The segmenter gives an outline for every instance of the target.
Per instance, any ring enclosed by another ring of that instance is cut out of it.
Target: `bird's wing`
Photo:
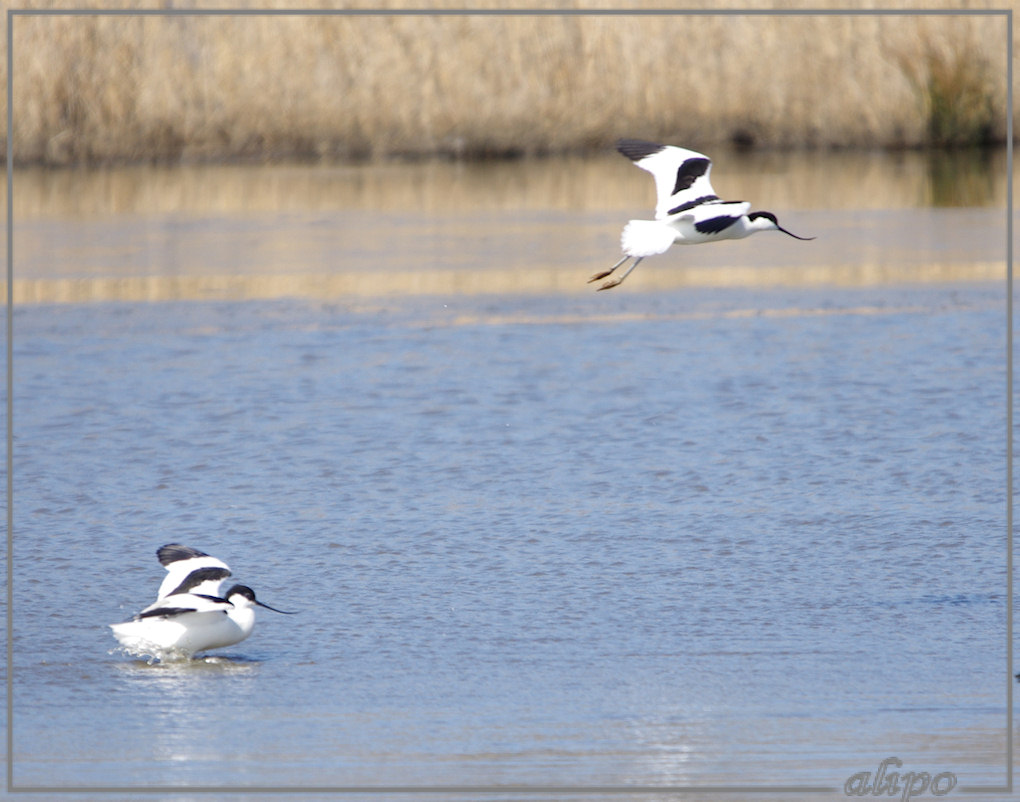
[[[180,593],[161,598],[151,605],[144,609],[133,618],[137,620],[153,617],[159,617],[170,618],[188,613],[226,612],[234,607],[228,600],[209,595],[189,593]]]
[[[222,561],[196,549],[178,544],[167,544],[157,550],[157,557],[168,573],[161,584],[157,596],[158,600],[174,594],[202,594],[218,597],[221,584],[231,573],[229,567]]]
[[[657,192],[656,220],[664,220],[707,201],[719,199],[710,182],[711,160],[702,154],[675,146],[667,146],[636,139],[622,139],[617,144],[618,151],[629,158],[639,167],[651,173],[655,180]]]

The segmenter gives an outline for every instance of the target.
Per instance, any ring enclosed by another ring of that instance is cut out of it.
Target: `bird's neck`
[[[246,632],[250,632],[254,626],[255,616],[255,611],[253,607],[246,607],[242,608],[237,608],[230,610],[228,614],[231,619],[239,627]]]

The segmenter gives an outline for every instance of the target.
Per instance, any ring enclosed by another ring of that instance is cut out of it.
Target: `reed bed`
[[[838,15],[769,16],[727,15],[397,15],[381,13],[362,16],[18,15],[13,22],[13,152],[17,164],[334,160],[441,155],[460,158],[579,152],[605,147],[621,134],[662,139],[705,148],[725,142],[745,147],[909,147],[1003,142],[1006,135],[1006,28],[1004,16]],[[592,3],[565,2],[549,10],[593,9]],[[384,0],[373,9],[411,8],[412,3]],[[28,3],[28,9],[59,8],[56,0]]]

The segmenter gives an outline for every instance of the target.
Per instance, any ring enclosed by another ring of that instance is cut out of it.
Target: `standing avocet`
[[[631,258],[636,259],[620,277],[604,282],[597,290],[605,290],[619,285],[645,257],[664,253],[673,244],[699,244],[727,239],[741,239],[759,231],[778,230],[798,240],[810,240],[815,238],[798,236],[781,227],[772,213],[765,211],[749,212],[750,202],[721,200],[712,188],[709,177],[712,161],[698,152],[635,139],[621,139],[617,144],[618,151],[632,160],[639,167],[651,173],[655,180],[658,198],[654,220],[631,220],[622,231],[621,244],[624,257],[613,266],[592,276],[588,283],[607,277]]]
[[[164,661],[190,659],[195,653],[236,644],[248,637],[254,627],[256,605],[279,613],[290,614],[257,601],[254,592],[245,585],[233,585],[224,596],[219,596],[219,587],[232,572],[225,563],[199,550],[177,544],[168,544],[157,550],[157,558],[169,573],[159,588],[157,601],[143,610],[128,621],[110,626],[124,650],[134,655],[154,657]]]

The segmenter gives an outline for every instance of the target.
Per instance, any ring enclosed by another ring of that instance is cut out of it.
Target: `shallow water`
[[[794,798],[840,798],[847,777],[897,755],[905,771],[954,772],[961,789],[1005,780],[1005,296],[1001,281],[650,289],[639,281],[602,294],[580,291],[400,293],[209,300],[171,299],[19,304],[15,312],[14,589],[14,785],[298,787],[528,785],[505,798],[576,798],[545,786],[793,786],[831,789]],[[253,636],[210,661],[160,667],[117,655],[107,626],[149,603],[162,574],[154,549],[172,540],[213,552],[269,604],[301,612],[289,618],[262,610]],[[523,239],[542,237],[543,215],[503,213]],[[221,273],[247,276],[259,269],[225,249],[215,255]],[[994,231],[993,208],[932,211],[971,216]],[[1001,245],[985,241],[972,261],[994,260]],[[119,224],[113,212],[94,223],[99,230]],[[866,237],[877,253],[898,245]],[[413,259],[403,243],[394,258]]]

